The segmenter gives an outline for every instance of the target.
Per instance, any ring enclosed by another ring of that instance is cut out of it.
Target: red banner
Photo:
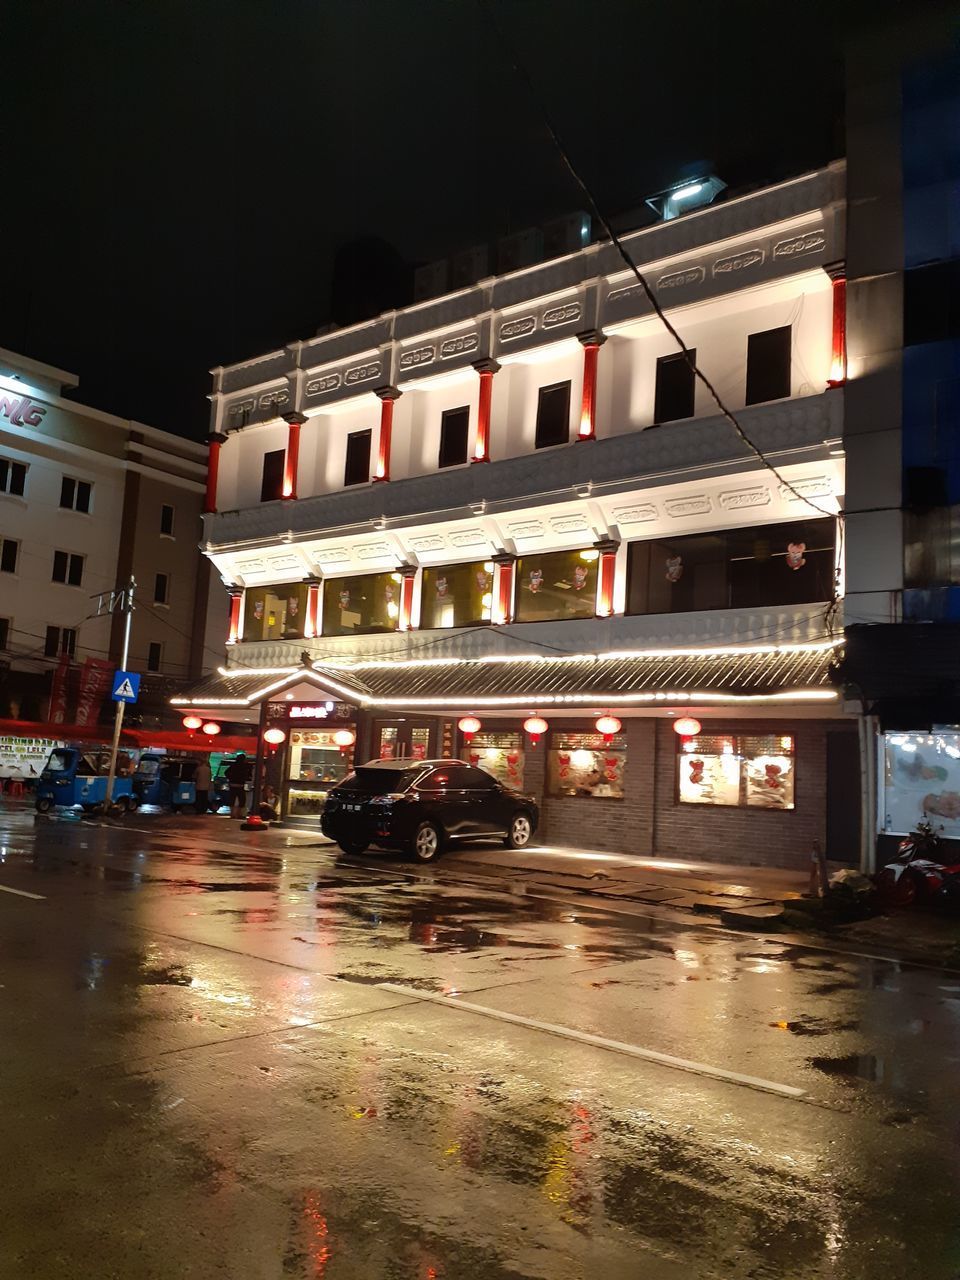
[[[53,675],[51,688],[49,720],[55,724],[61,724],[66,722],[68,695],[68,678],[71,661],[69,654],[61,655]]]
[[[103,698],[110,686],[113,665],[109,660],[96,658],[87,658],[81,671],[75,722],[78,726],[87,727],[95,725],[98,721]]]

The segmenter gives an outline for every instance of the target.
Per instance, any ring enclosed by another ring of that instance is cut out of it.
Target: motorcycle
[[[941,845],[940,830],[925,818],[911,834],[900,841],[896,857],[881,870],[876,879],[880,900],[886,907],[903,908],[917,904],[953,907],[960,905],[960,864],[944,865],[940,855]]]

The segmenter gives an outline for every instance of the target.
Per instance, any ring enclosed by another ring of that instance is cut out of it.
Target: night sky
[[[6,0],[3,22],[3,280],[0,345],[77,372],[83,402],[200,440],[206,433],[210,366],[250,356],[312,333],[331,318],[330,285],[337,248],[362,236],[385,239],[410,263],[423,262],[583,206],[479,0],[62,0]],[[678,178],[684,165],[706,159],[734,189],[787,177],[842,154],[842,53],[846,37],[903,6],[888,2],[718,3],[714,0],[488,0],[573,154],[609,212],[628,209]]]

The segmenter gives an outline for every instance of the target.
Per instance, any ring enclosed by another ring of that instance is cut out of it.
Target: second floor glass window
[[[790,325],[748,335],[745,403],[749,405],[789,397],[791,393],[791,343],[792,331]]]
[[[695,404],[695,376],[691,365],[682,353],[658,358],[656,369],[654,421],[656,425],[693,416]],[[692,350],[689,357],[695,364],[697,351]]]
[[[0,572],[15,573],[17,569],[19,542],[8,538],[0,538]]]
[[[89,482],[70,477],[64,476],[61,484],[60,507],[84,513],[89,513],[91,508],[92,486]]]
[[[0,458],[0,494],[7,494],[15,496],[23,496],[25,489],[25,484],[27,468],[25,464]]]
[[[147,664],[147,670],[150,672],[159,672],[161,668],[162,658],[162,642],[150,642],[148,649]]]
[[[287,584],[248,588],[246,592],[243,632],[243,641],[259,641],[298,638],[303,636],[307,599],[307,583],[292,582]]]
[[[588,549],[524,556],[516,564],[516,619],[520,622],[563,619],[595,616],[599,551]]]
[[[46,657],[75,656],[77,634],[75,629],[63,628],[50,624],[46,629],[44,653]]]
[[[162,536],[173,537],[174,533],[174,506],[167,504],[161,504],[160,527],[160,532]]]
[[[170,584],[168,575],[164,573],[156,573],[155,578],[154,603],[165,605],[169,603],[169,590]]]
[[[265,452],[263,458],[261,489],[260,502],[278,500],[282,498],[283,480],[286,454],[284,449]]]
[[[63,551],[54,551],[52,581],[80,587],[82,583],[84,556]]]
[[[570,381],[540,388],[537,413],[535,443],[536,448],[541,448],[568,443],[570,431]]]
[[[468,439],[470,411],[467,406],[443,412],[441,426],[438,468],[460,465],[466,463],[468,455]]]
[[[684,612],[728,608],[772,607],[831,600],[834,587],[836,522],[826,518],[632,543],[628,551],[628,614]]]
[[[382,573],[362,576],[325,579],[323,587],[322,634],[326,636],[395,631],[398,625],[401,585],[402,579],[400,573]]]
[[[470,563],[424,569],[422,578],[421,601],[421,628],[435,628],[469,626],[491,621],[494,564],[490,562],[478,561]]]
[[[344,481],[345,486],[368,483],[370,478],[370,462],[372,433],[370,429],[348,434],[347,439]]]

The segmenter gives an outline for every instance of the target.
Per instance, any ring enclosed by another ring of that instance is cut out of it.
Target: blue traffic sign
[[[115,672],[112,684],[112,700],[116,702],[131,703],[137,703],[141,677],[139,673],[119,670]]]

